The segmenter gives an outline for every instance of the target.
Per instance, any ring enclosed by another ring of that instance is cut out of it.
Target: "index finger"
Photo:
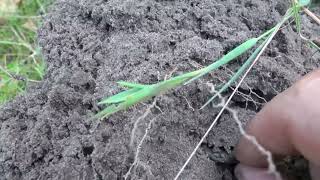
[[[304,77],[304,78],[282,93],[278,95],[263,108],[250,123],[247,129],[248,134],[255,136],[258,142],[266,149],[270,151],[275,155],[293,155],[300,154],[302,155],[313,163],[319,165],[320,163],[320,91],[320,70],[318,70]],[[236,150],[236,157],[241,163],[252,166],[263,167],[267,166],[266,158],[262,155],[254,145],[246,139],[242,137]]]

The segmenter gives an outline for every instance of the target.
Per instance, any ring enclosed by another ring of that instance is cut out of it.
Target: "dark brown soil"
[[[137,148],[149,123],[152,121],[150,129],[139,150],[138,161],[134,166],[128,179],[172,179],[181,167],[216,115],[219,109],[208,107],[203,110],[196,110],[210,98],[210,89],[206,82],[215,84],[228,79],[231,71],[235,71],[247,57],[243,57],[217,72],[189,85],[170,92],[158,98],[155,106],[145,118],[140,118],[153,101],[138,105],[125,112],[119,112],[102,122],[90,118],[102,108],[97,106],[97,102],[103,97],[113,95],[121,90],[114,82],[121,80],[144,83],[154,83],[164,79],[171,71],[175,75],[207,65],[248,38],[258,35],[275,25],[290,3],[285,1],[245,0],[122,0],[57,0],[39,32],[39,41],[46,59],[48,68],[44,81],[30,87],[25,94],[6,104],[0,110],[0,179],[101,179],[105,180],[122,179],[134,161]],[[237,110],[242,121],[247,122],[261,107],[267,101],[288,87],[301,76],[320,66],[319,55],[298,37],[293,26],[287,26],[276,37],[270,47],[240,89],[240,93],[233,100],[231,107]],[[226,111],[185,171],[181,179],[234,180],[232,171],[236,162],[233,157],[232,151],[239,138],[239,132],[230,114]],[[312,21],[303,17],[304,34],[311,38],[318,37],[320,32]],[[138,119],[137,127],[132,134],[134,124]]]

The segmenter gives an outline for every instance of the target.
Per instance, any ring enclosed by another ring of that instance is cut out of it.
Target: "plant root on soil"
[[[137,118],[135,121],[133,128],[131,132],[130,141],[130,147],[133,147],[134,146],[135,134],[137,129],[140,122],[141,121],[147,117],[150,113],[152,108],[154,108],[156,106],[156,102],[157,98],[154,98],[154,99],[151,105],[147,107],[147,108],[143,115]]]
[[[224,101],[220,93],[219,92],[214,96],[216,96],[220,97],[223,101],[217,106],[222,107],[222,108],[208,129],[192,152],[188,158],[175,177],[174,180],[178,180],[178,179],[184,170],[201,145],[217,122],[220,117],[224,111],[224,110],[228,110],[228,106],[230,102],[247,76],[259,59],[262,54],[263,54],[265,50],[284,23],[287,20],[283,20],[282,22],[277,25],[275,30],[266,41],[262,46],[263,46],[261,50],[253,61],[253,62],[249,67],[230,96],[227,100],[228,101]],[[240,133],[256,146],[257,146],[258,150],[263,154],[266,155],[269,167],[268,168],[270,173],[274,174],[277,179],[277,180],[281,180],[282,179],[279,173],[277,172],[275,164],[273,161],[272,155],[270,151],[266,150],[264,147],[259,144],[255,138],[247,134],[242,127],[242,123],[240,121]],[[211,90],[215,92],[214,86],[212,86]]]
[[[138,165],[141,165],[143,168],[148,170],[149,174],[153,176],[151,169],[151,167],[147,165],[147,164],[140,161],[139,156],[142,146],[149,132],[152,127],[152,125],[156,120],[159,115],[157,115],[157,116],[150,120],[145,130],[145,132],[137,146],[135,153],[134,161],[131,165],[128,171],[124,176],[124,179],[126,180],[130,175],[133,168]],[[134,143],[135,132],[138,126],[138,123],[142,120],[146,118],[147,116],[151,111],[151,109],[155,107],[156,105],[156,97],[153,102],[147,109],[144,114],[137,119],[136,122],[132,131],[130,145],[132,147]]]

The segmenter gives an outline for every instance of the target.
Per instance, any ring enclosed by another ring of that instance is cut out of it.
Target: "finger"
[[[300,153],[308,159],[314,162],[320,162],[320,135],[320,112],[319,108],[320,98],[320,69],[308,75],[287,90],[277,96],[266,105],[256,116],[249,125],[247,129],[248,133],[256,137],[258,141],[262,146],[276,155],[292,155]],[[252,143],[242,137],[236,150],[236,155],[239,161],[245,164],[253,166],[265,167],[267,165],[265,158]]]
[[[236,176],[238,180],[276,180],[276,177],[273,175],[269,173],[268,173],[267,169],[264,169],[251,167],[244,165],[238,165],[235,169],[235,176]]]

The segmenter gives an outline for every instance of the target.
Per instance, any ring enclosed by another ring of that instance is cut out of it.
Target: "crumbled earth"
[[[197,82],[169,92],[157,98],[155,104],[145,118],[141,118],[153,101],[142,103],[124,112],[120,112],[102,121],[95,120],[91,117],[104,107],[98,107],[97,102],[103,98],[121,91],[115,82],[121,80],[143,83],[153,83],[163,80],[171,74],[176,75],[202,67],[209,64],[250,37],[257,36],[270,28],[278,22],[290,3],[285,1],[243,0],[120,0],[57,0],[39,31],[39,41],[47,63],[47,73],[43,82],[30,86],[26,93],[1,107],[0,112],[0,179],[101,179],[105,180],[122,179],[127,174],[128,179],[172,179],[176,174],[218,113],[219,109],[211,106],[201,110],[197,110],[210,98],[211,84],[217,85],[226,81],[245,60],[247,55]],[[237,111],[240,119],[245,123],[259,110],[264,103],[288,87],[300,77],[320,66],[319,55],[298,37],[294,25],[289,25],[281,30],[249,76],[230,106]],[[232,151],[240,136],[236,125],[229,112],[225,112],[186,169],[180,179],[232,180],[235,161]],[[315,25],[309,18],[303,17],[303,34],[311,38],[320,37]],[[150,128],[142,143],[135,164],[128,175],[127,172],[135,160],[138,146],[149,124]],[[231,89],[223,95],[230,95]]]

